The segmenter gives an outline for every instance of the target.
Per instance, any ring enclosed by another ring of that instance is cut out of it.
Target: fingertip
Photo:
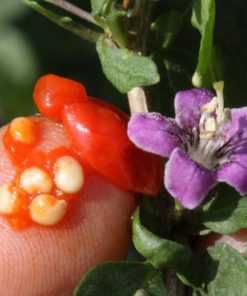
[[[10,295],[16,295],[17,290],[21,295],[49,295],[53,296],[70,295],[81,277],[95,264],[109,260],[117,260],[122,259],[126,256],[130,240],[131,216],[136,204],[135,195],[111,183],[99,175],[92,171],[87,177],[82,191],[79,197],[75,199],[64,219],[59,224],[52,227],[46,227],[37,225],[18,231],[12,228],[4,217],[0,215],[0,266],[5,266],[0,272],[0,295],[8,291]],[[66,135],[62,126],[44,118],[40,118],[42,122],[42,136],[39,144],[35,149],[47,152],[61,146],[70,147],[70,141]],[[9,156],[0,140],[0,185],[13,180],[17,170],[16,166],[12,163]],[[0,131],[0,139],[6,130],[5,126]],[[25,284],[28,279],[29,285]]]
[[[17,232],[8,225],[5,220],[0,219],[0,239],[2,242],[0,249],[0,265],[6,267],[0,270],[0,281],[5,283],[0,286],[0,294],[7,290],[14,294],[17,291],[21,291],[21,295],[71,295],[73,290],[80,279],[91,267],[98,263],[110,260],[120,260],[126,257],[130,241],[130,231],[131,223],[130,218],[135,206],[135,198],[131,193],[119,188],[97,175],[91,175],[80,198],[76,201],[65,219],[59,225],[50,228],[48,227],[36,226]],[[24,279],[30,279],[29,285],[27,286]],[[60,294],[65,291],[68,291],[64,294]]]

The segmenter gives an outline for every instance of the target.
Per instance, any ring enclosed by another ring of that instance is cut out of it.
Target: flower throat
[[[220,127],[224,124],[231,122],[231,114],[230,109],[224,108],[224,98],[223,94],[224,82],[220,81],[213,84],[214,88],[216,92],[217,96],[213,97],[210,102],[206,104],[202,107],[202,111],[199,123],[199,128],[194,127],[192,130],[193,141],[187,142],[187,149],[188,153],[192,159],[198,162],[208,169],[214,169],[218,166],[228,161],[228,153],[218,153],[224,145],[226,139],[224,135],[220,131]]]

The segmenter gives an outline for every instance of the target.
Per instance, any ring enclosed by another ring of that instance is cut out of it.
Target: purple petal
[[[242,107],[244,108],[232,109],[231,110],[231,122],[223,125],[222,124],[221,131],[226,136],[227,140],[230,138],[234,138],[235,140],[239,140],[239,141],[244,139],[247,140],[247,107]]]
[[[202,166],[191,159],[184,151],[177,147],[172,153],[169,160],[166,165],[165,172],[165,186],[171,195],[181,203],[185,208],[193,209],[199,205],[204,199],[211,188],[216,184],[216,180],[212,171]]]
[[[182,91],[177,93],[175,99],[175,105],[176,119],[179,124],[183,127],[185,128],[189,128],[198,127],[201,114],[201,108],[207,103],[211,100],[214,95],[209,91],[205,89],[191,89],[193,90]]]
[[[221,166],[217,171],[217,180],[221,182],[225,182],[233,187],[242,195],[246,195],[247,193],[247,148],[245,148],[245,152],[242,148],[241,153],[232,155],[229,162]]]
[[[132,142],[138,147],[146,151],[166,157],[168,157],[174,148],[183,146],[180,137],[181,130],[174,119],[166,118],[158,113],[137,113],[132,115],[128,125],[128,135]]]

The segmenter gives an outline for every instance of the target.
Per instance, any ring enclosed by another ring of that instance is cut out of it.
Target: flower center
[[[225,137],[220,131],[221,125],[227,123],[231,121],[231,115],[230,110],[224,108],[224,98],[223,94],[224,82],[220,81],[213,84],[216,92],[216,96],[212,98],[210,102],[206,104],[202,107],[202,111],[199,123],[199,129],[195,128],[192,129],[192,133],[193,141],[187,142],[187,149],[188,153],[192,159],[201,164],[205,167],[209,169],[214,169],[221,164],[225,163],[228,159],[228,153],[218,155],[218,150],[224,145],[225,141]]]

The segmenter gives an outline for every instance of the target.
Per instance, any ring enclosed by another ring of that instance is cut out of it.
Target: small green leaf
[[[176,37],[180,30],[182,26],[182,18],[180,13],[174,10],[172,10],[168,12],[159,16],[151,26],[151,30],[156,33],[155,34],[155,43],[164,48],[168,48]]]
[[[159,81],[159,76],[156,65],[151,59],[147,57],[141,56],[127,49],[123,48],[113,48],[110,39],[100,38],[97,43],[97,49],[104,73],[108,79],[121,93],[126,93],[136,86],[147,86],[155,84]]]
[[[197,87],[207,87],[211,88],[213,83],[214,82],[219,80],[221,75],[220,70],[216,56],[214,47],[213,42],[213,34],[215,19],[215,0],[194,0],[192,10],[192,17],[191,21],[193,26],[199,30],[202,36],[200,46],[198,59],[198,63],[194,74],[192,80],[193,84]]]
[[[115,1],[113,0],[91,0],[92,11],[92,15],[97,15],[102,14],[103,16],[106,9],[107,11],[108,6]]]
[[[141,224],[139,214],[139,207],[134,214],[133,225],[133,241],[134,245],[140,254],[147,258],[150,263],[157,268],[169,267],[178,268],[183,267],[187,264],[190,259],[191,255],[190,249],[179,243],[165,239],[159,237],[155,235],[148,230]]]
[[[247,262],[236,250],[229,246],[225,244],[217,244],[217,245],[208,249],[209,254],[209,258],[205,263],[205,273],[208,295],[209,296],[231,296],[235,295],[240,296],[247,296]]]
[[[207,31],[209,31],[211,38],[212,36],[215,19],[215,0],[195,0],[193,1],[192,12],[192,16],[191,21],[193,26],[197,29],[203,34]]]
[[[151,266],[152,265],[132,262],[111,262],[103,264],[97,266],[87,273],[85,277],[81,281],[75,291],[73,296],[148,296],[168,296],[168,294],[163,283],[162,273]]]
[[[199,210],[194,213],[190,218],[190,225],[203,225],[215,232],[223,234],[229,234],[234,233],[239,230],[243,228],[247,228],[247,197],[243,197],[238,194],[234,189],[226,185],[222,184],[217,195]]]
[[[127,47],[129,43],[129,37],[130,37],[127,31],[127,12],[123,10],[112,9],[107,15],[106,17],[106,21],[110,31],[112,35],[113,40],[120,46],[123,47]]]

